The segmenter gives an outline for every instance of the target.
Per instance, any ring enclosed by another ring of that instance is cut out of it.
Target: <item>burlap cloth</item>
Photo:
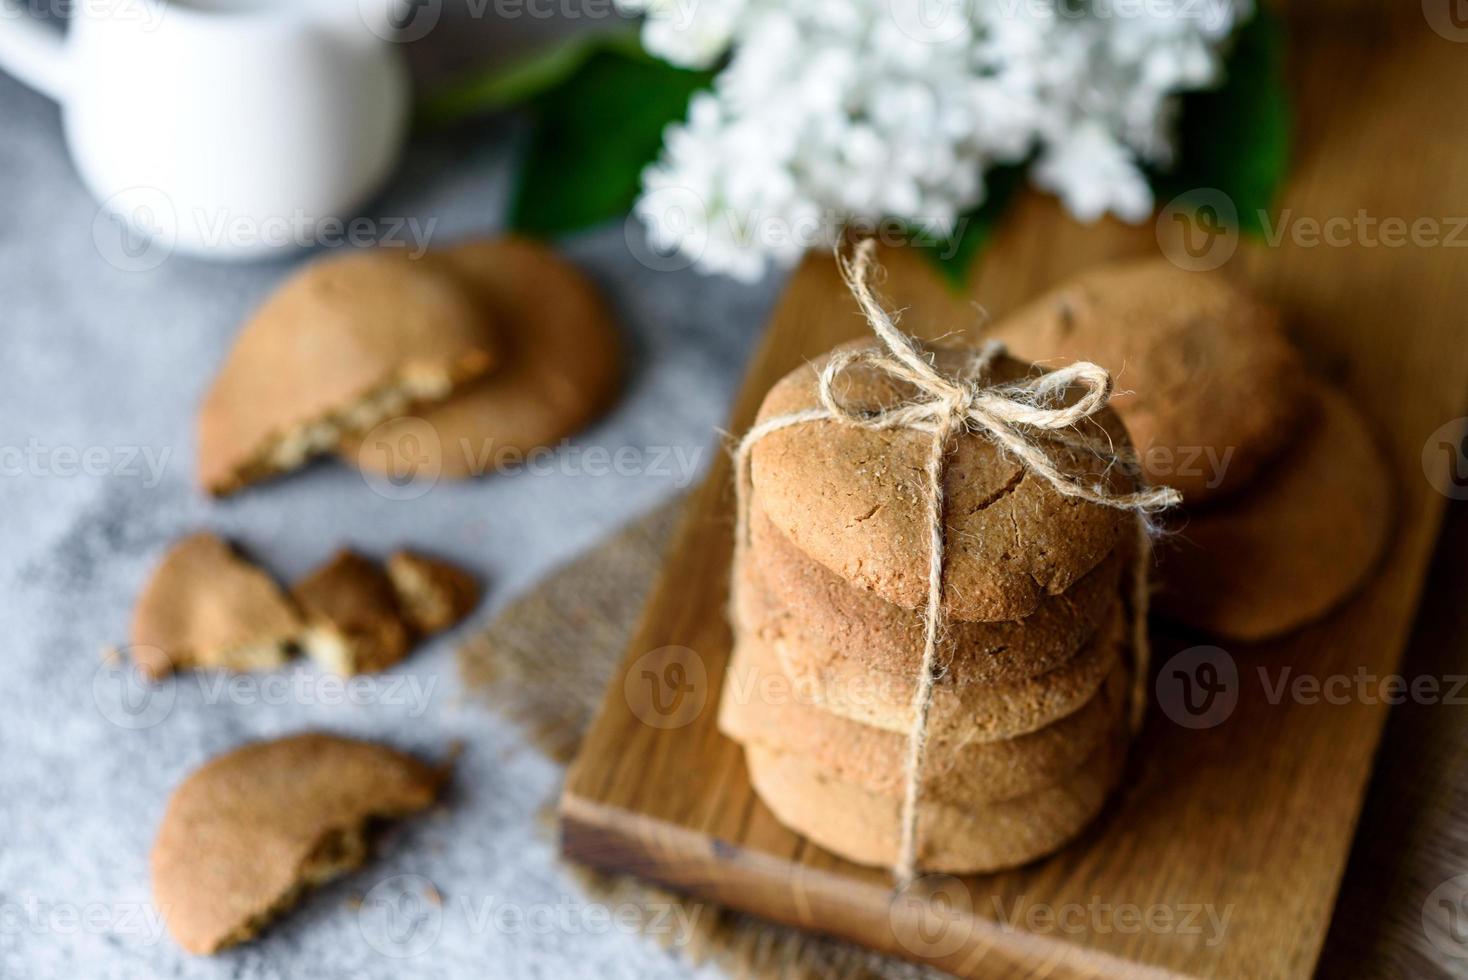
[[[1468,727],[1461,723],[1461,708],[1409,704],[1394,708],[1320,967],[1320,976],[1468,976],[1468,962],[1447,957],[1427,940],[1421,926],[1422,901],[1436,884],[1468,871]],[[567,764],[598,706],[642,606],[678,514],[681,499],[644,516],[554,574],[504,610],[490,626],[464,646],[459,659],[467,690],[500,712],[518,720],[550,757]],[[685,954],[695,961],[714,960],[735,976],[791,978],[937,977],[941,975],[855,948],[707,905]],[[1448,675],[1465,670],[1463,637],[1468,635],[1468,562],[1468,505],[1451,506],[1402,673]],[[587,888],[602,901],[666,903],[674,896],[633,879],[586,873]],[[546,833],[554,833],[554,819],[546,820]]]
[[[642,517],[544,580],[536,589],[508,606],[488,628],[465,644],[459,655],[466,690],[524,725],[533,740],[556,761],[568,763],[598,707],[636,621],[682,506],[680,498]],[[896,977],[924,978],[944,976],[845,944],[817,937],[706,904],[685,952],[695,963],[712,959],[735,976],[781,978],[785,980]],[[582,869],[589,890],[608,904],[669,902],[674,895],[627,876],[608,876]]]

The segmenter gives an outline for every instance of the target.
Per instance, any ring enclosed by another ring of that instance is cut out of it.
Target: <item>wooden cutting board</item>
[[[1295,51],[1301,146],[1280,213],[1289,216],[1280,242],[1242,242],[1227,267],[1289,312],[1292,331],[1318,369],[1354,395],[1379,432],[1400,492],[1399,524],[1392,548],[1377,579],[1331,618],[1280,642],[1229,649],[1239,667],[1238,705],[1223,724],[1198,731],[1180,727],[1155,710],[1134,751],[1127,784],[1096,826],[1054,857],[1015,871],[942,883],[943,899],[920,921],[921,904],[894,897],[888,874],[835,859],[779,825],[749,789],[739,747],[716,732],[715,717],[730,637],[724,618],[732,520],[729,467],[722,461],[692,501],[626,656],[567,780],[561,807],[564,853],[581,862],[642,875],[698,896],[971,976],[1108,976],[1305,977],[1312,971],[1326,930],[1388,705],[1368,696],[1336,703],[1272,699],[1270,686],[1282,665],[1317,677],[1391,674],[1404,647],[1445,498],[1435,487],[1450,487],[1447,454],[1424,451],[1438,427],[1464,414],[1468,395],[1468,251],[1449,244],[1312,243],[1309,222],[1358,216],[1436,220],[1444,233],[1468,212],[1468,135],[1459,113],[1468,100],[1468,48],[1406,21],[1397,32],[1317,32],[1301,36]],[[950,293],[913,254],[888,249],[885,295],[906,310],[905,328],[928,336],[974,327],[1097,260],[1179,246],[1169,227],[1077,226],[1036,196],[1010,214],[966,298]],[[798,270],[777,310],[732,413],[731,431],[746,429],[766,389],[790,368],[863,330],[828,257],[813,257]],[[1193,640],[1159,637],[1158,662]]]

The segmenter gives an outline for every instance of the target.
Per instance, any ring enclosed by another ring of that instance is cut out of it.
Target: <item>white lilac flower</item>
[[[678,251],[701,269],[755,281],[772,265],[789,266],[809,247],[830,246],[846,222],[895,219],[935,234],[949,234],[961,214],[983,202],[988,168],[1030,159],[1032,181],[1057,195],[1078,219],[1090,221],[1110,212],[1128,221],[1145,221],[1154,204],[1143,168],[1171,161],[1177,94],[1217,83],[1223,48],[1237,24],[1252,13],[1253,0],[1153,0],[1145,4],[1065,0],[616,0],[622,10],[645,13],[644,46],[672,63],[690,67],[722,66],[711,91],[693,99],[686,120],[668,128],[661,157],[645,171],[637,213],[658,248]]]
[[[1032,178],[1038,186],[1056,193],[1070,212],[1081,221],[1093,221],[1110,212],[1127,221],[1140,222],[1150,215],[1153,203],[1150,189],[1143,174],[1126,148],[1098,122],[1085,119],[1061,137],[1047,144],[1032,171]]]

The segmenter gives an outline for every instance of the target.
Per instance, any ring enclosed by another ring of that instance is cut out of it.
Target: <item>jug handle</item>
[[[62,32],[40,21],[26,6],[23,0],[0,0],[0,67],[37,91],[59,101],[65,97],[65,52]]]

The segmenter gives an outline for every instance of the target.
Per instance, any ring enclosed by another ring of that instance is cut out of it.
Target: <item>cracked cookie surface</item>
[[[1191,273],[1160,258],[1105,265],[1067,282],[996,323],[990,334],[1018,355],[1054,369],[1079,360],[1093,361],[1111,372],[1118,389],[1113,404],[1130,431],[1149,483],[1177,488],[1189,506],[1223,498],[1247,486],[1293,436],[1304,405],[1303,365],[1281,330],[1278,312],[1231,283],[1222,273]]]
[[[800,550],[852,584],[908,609],[922,608],[928,592],[927,461],[931,453],[931,434],[917,429],[876,430],[833,420],[793,426],[767,435],[752,448],[752,484],[772,524]],[[1015,620],[1033,614],[1045,597],[1061,594],[1101,563],[1135,527],[1132,514],[1064,496],[981,433],[965,431],[954,438],[946,458],[944,606],[950,618],[974,621]],[[836,393],[845,405],[868,412],[908,401],[916,395],[912,387],[868,366],[855,365],[837,380]],[[1097,454],[1041,433],[1028,433],[1064,472],[1117,493],[1131,490],[1131,478]],[[817,377],[829,354],[790,373],[772,388],[761,407],[759,421],[820,406]],[[1116,414],[1105,409],[1066,432],[1066,437],[1123,449],[1130,443]],[[950,346],[931,350],[940,371],[960,375],[975,359],[976,347]],[[1032,366],[1008,357],[994,363],[987,381],[1013,381],[1033,374]],[[860,341],[837,350],[873,346]]]

